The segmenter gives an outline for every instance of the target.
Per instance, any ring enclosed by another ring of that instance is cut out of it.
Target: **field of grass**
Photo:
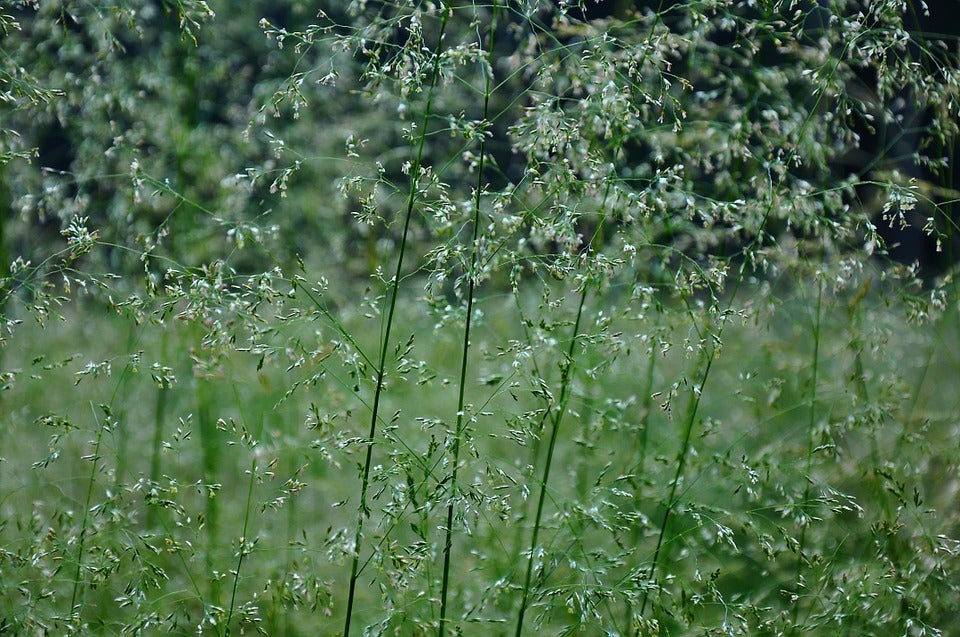
[[[449,619],[463,634],[512,634],[524,599],[529,633],[665,634],[809,632],[813,634],[947,634],[958,607],[958,425],[956,308],[919,326],[864,281],[862,286],[834,291],[828,282],[796,281],[773,296],[751,288],[723,329],[723,348],[701,346],[687,310],[649,297],[643,312],[618,313],[616,289],[587,299],[572,347],[577,296],[557,296],[550,308],[508,294],[477,298],[478,318],[471,343],[457,491],[450,488],[459,355],[456,322],[439,327],[401,298],[395,328],[406,345],[388,357],[391,368],[375,442],[354,612],[356,626],[387,634],[426,634],[438,621],[447,508],[453,502]],[[334,634],[342,629],[373,384],[362,362],[383,321],[348,313],[340,327],[356,338],[350,346],[325,317],[288,329],[279,322],[254,350],[207,358],[200,343],[216,336],[176,317],[140,324],[81,303],[44,327],[26,323],[15,332],[18,347],[5,349],[4,423],[0,469],[4,631],[11,633],[179,634],[260,631],[272,635]],[[551,467],[539,517],[539,498],[547,462]]]
[[[19,70],[1,75],[0,174],[0,635],[619,635],[951,635],[960,611],[960,305],[954,152],[960,118],[957,37],[930,31],[929,6],[893,0],[669,2],[471,1],[303,2],[179,0],[159,3],[18,3],[0,11],[5,53]]]

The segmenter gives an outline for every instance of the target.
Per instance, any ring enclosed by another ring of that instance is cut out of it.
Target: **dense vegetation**
[[[96,3],[0,0],[0,423],[0,634],[262,634],[949,635],[960,610],[959,377],[960,345],[954,150],[960,106],[960,52],[950,4],[908,0],[440,1],[114,0]]]

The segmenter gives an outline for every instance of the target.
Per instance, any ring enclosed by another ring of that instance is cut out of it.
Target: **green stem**
[[[821,328],[823,282],[821,277],[818,282],[818,291],[815,320],[813,330],[814,341],[812,367],[812,374],[809,393],[808,444],[806,459],[806,466],[804,478],[805,487],[801,507],[808,507],[812,480],[811,475],[815,441],[816,395],[817,391]],[[808,516],[804,512],[801,518],[801,525],[795,581],[798,587],[802,587],[802,579],[806,533],[809,522]],[[799,614],[799,598],[793,608],[793,620],[795,625]],[[797,631],[796,624],[793,631]]]
[[[705,355],[706,361],[703,375],[699,387],[693,388],[691,399],[688,405],[684,428],[684,435],[680,450],[678,454],[675,474],[671,484],[666,506],[660,527],[649,578],[651,582],[655,581],[667,528],[673,511],[677,503],[677,491],[689,452],[693,428],[698,411],[703,389],[715,358],[715,349],[711,348]],[[644,614],[648,600],[650,588],[646,588],[641,603],[640,616]]]
[[[247,552],[248,541],[247,537],[249,525],[250,512],[255,479],[257,471],[256,454],[254,454],[254,458],[251,460],[245,510],[241,535],[239,542],[238,558],[233,581],[230,601],[227,616],[224,625],[225,634],[229,634],[229,627],[235,607],[237,592],[241,569]]]
[[[92,467],[89,475],[78,542],[76,562],[70,608],[71,618],[75,613],[79,621],[79,603],[81,599],[81,587],[83,554],[87,535],[88,519],[96,477],[99,467],[101,442],[103,438],[104,427],[97,415],[95,409],[91,401],[90,406],[94,419],[97,424],[97,432],[92,459]]]
[[[119,493],[121,491],[127,468],[130,442],[130,433],[127,427],[121,426],[115,429],[114,434],[116,441],[116,466],[114,474],[114,490]],[[137,328],[136,324],[131,324],[128,331],[125,353],[129,355],[133,350],[137,341]],[[127,420],[122,404],[117,411],[116,420],[124,424]]]
[[[539,533],[541,526],[542,516],[558,432],[567,404],[572,373],[575,348],[587,293],[587,288],[585,283],[580,299],[572,336],[569,347],[561,374],[561,388],[560,397],[553,420],[548,448],[540,486],[540,490],[530,545],[527,565],[522,593],[521,605],[518,616],[515,633],[515,637],[521,637],[525,613],[528,605],[534,559]]]
[[[707,360],[705,369],[699,385],[699,393],[691,402],[684,439],[686,439],[681,449],[677,470],[662,522],[650,574],[650,581],[654,580],[658,566],[659,558],[666,529],[675,503],[674,499],[678,481],[682,473],[693,423],[699,406],[700,396],[704,390],[713,361],[717,354],[715,346],[706,354]],[[751,253],[762,243],[764,231],[777,202],[776,195],[769,202],[752,239],[741,252],[743,257],[735,283],[725,310],[730,309],[744,281],[747,268],[752,260]],[[799,130],[797,138],[802,139],[807,129],[813,120],[813,116],[823,99],[824,91],[818,91],[814,105],[808,112]],[[834,77],[844,55],[840,55],[828,75],[828,81]],[[790,151],[784,164],[789,167],[798,152],[796,145]],[[646,588],[642,599],[640,615],[644,615],[649,595],[649,588]],[[719,342],[726,322],[722,322],[716,334],[716,341]],[[844,53],[854,42],[845,43]],[[640,627],[634,633],[639,637]]]
[[[391,282],[390,301],[381,345],[374,398],[365,455],[354,543],[343,637],[349,637],[355,599],[356,585],[359,572],[359,559],[365,518],[369,516],[367,498],[374,440],[384,382],[386,359],[389,348],[390,334],[393,323],[409,229],[419,183],[419,175],[434,92],[440,69],[440,50],[449,15],[446,3],[442,9],[441,22],[435,50],[430,86],[423,115],[417,152],[410,170],[410,184],[402,236],[394,277]]]
[[[467,367],[468,363],[476,277],[477,247],[480,224],[480,211],[486,152],[486,136],[481,134],[479,148],[480,154],[474,204],[473,230],[470,247],[471,255],[468,275],[467,308],[465,327],[463,338],[455,435],[452,448],[453,463],[450,486],[450,497],[447,508],[441,592],[441,605],[438,632],[439,637],[443,637],[446,626],[448,607],[449,575],[452,544],[452,529],[458,486],[458,475],[461,441],[463,434],[465,407],[465,391]],[[487,121],[491,88],[492,60],[497,13],[497,6],[494,2],[488,33],[488,62],[491,72],[484,71],[485,80],[483,108],[483,122]]]
[[[151,448],[150,477],[150,484],[155,485],[159,482],[161,471],[161,464],[164,426],[170,389],[167,384],[163,383],[158,387],[154,415],[154,427]],[[161,354],[162,360],[166,360],[167,354],[168,330],[161,330]],[[149,507],[147,511],[147,528],[152,529],[156,522],[156,507]]]
[[[198,427],[200,435],[202,480],[207,484],[214,484],[219,473],[221,462],[221,436],[211,410],[211,394],[210,381],[202,375],[206,372],[198,371],[195,379]],[[220,546],[219,521],[219,497],[212,493],[212,497],[205,498],[205,519],[204,527],[206,538],[205,565],[206,571],[210,576],[209,585],[210,603],[220,605],[220,584],[215,572],[214,550]]]
[[[634,492],[634,508],[639,511],[642,498],[642,477],[648,452],[649,439],[650,417],[653,400],[653,387],[655,376],[655,367],[657,352],[656,343],[651,343],[647,372],[645,390],[643,395],[641,427],[639,445],[639,458],[633,471],[636,477],[633,482]],[[636,546],[640,543],[641,529],[640,523],[633,525],[633,545]],[[629,596],[626,603],[626,615],[628,624],[633,611],[633,606]]]
[[[91,401],[90,406],[94,419],[97,424],[97,433],[92,458],[92,466],[88,482],[78,544],[76,564],[70,608],[71,616],[76,612],[79,618],[78,605],[81,599],[81,580],[83,555],[93,492],[97,473],[99,469],[100,453],[104,431],[108,427],[101,422]],[[131,365],[129,361],[124,367],[110,397],[108,404],[101,406],[105,413],[105,418],[114,425],[111,407],[115,402],[118,394],[128,375],[131,371]]]

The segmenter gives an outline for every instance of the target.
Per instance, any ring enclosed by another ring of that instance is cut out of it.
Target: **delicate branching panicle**
[[[958,188],[954,151],[960,128],[960,56],[951,0],[642,0],[449,0],[53,3],[0,1],[0,408],[0,634],[435,635],[948,634],[960,610],[957,464]]]

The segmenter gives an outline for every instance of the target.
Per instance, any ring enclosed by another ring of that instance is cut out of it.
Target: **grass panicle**
[[[948,634],[960,611],[957,394],[951,383],[960,369],[955,144],[960,111],[957,41],[949,0],[725,3],[350,1],[306,9],[297,2],[177,0],[176,11],[25,2],[0,13],[6,63],[0,73],[0,208],[0,322],[0,634],[431,635],[500,634],[723,635]]]

